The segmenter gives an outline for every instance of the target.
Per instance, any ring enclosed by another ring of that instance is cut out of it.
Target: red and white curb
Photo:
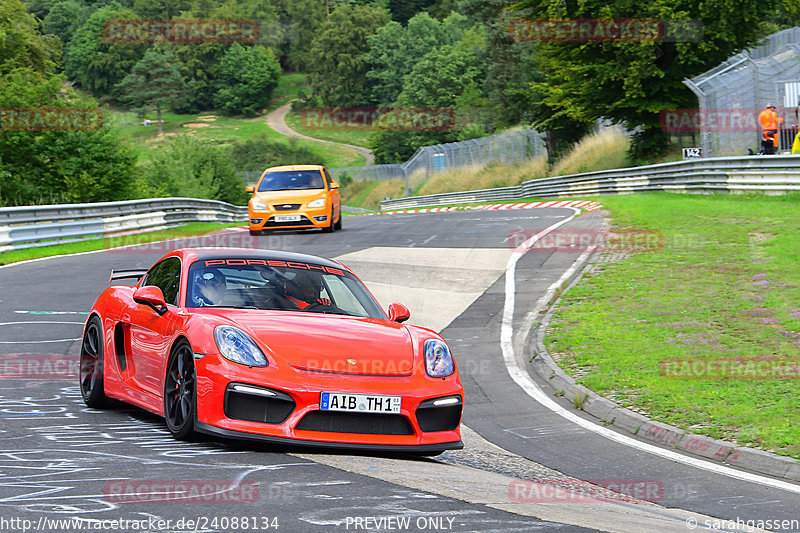
[[[387,211],[365,214],[372,215],[409,214],[432,213],[472,210],[498,210],[521,209],[546,208],[576,208],[586,212],[594,211],[603,207],[600,203],[593,201],[584,201],[557,200],[553,201],[534,202],[524,203],[508,203],[477,205],[456,206],[437,208],[425,208]]]

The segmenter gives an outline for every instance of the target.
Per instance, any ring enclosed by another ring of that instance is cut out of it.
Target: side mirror
[[[145,286],[136,290],[133,295],[134,301],[152,308],[152,309],[161,316],[167,312],[167,308],[164,296],[160,288],[155,286]]]
[[[339,184],[336,182],[331,182],[330,184],[330,188],[331,190],[340,188],[339,187]]]
[[[247,188],[245,189],[247,193],[251,193],[251,194],[255,192],[255,186],[250,185],[245,187]]]
[[[410,317],[410,310],[402,304],[396,303],[391,303],[388,309],[389,319],[396,322],[401,323],[409,319]]]

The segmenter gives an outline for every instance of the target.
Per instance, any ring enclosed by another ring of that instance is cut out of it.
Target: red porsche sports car
[[[410,312],[401,304],[390,304],[387,315],[359,279],[343,264],[314,256],[261,250],[225,249],[181,249],[170,252],[147,271],[112,271],[111,279],[138,278],[136,286],[116,285],[107,288],[94,303],[84,329],[80,360],[80,387],[83,399],[89,407],[100,407],[108,396],[164,416],[169,430],[177,439],[186,439],[195,431],[224,437],[256,439],[270,442],[435,455],[445,450],[461,448],[460,425],[463,403],[463,389],[454,359],[446,342],[432,330],[403,324]]]

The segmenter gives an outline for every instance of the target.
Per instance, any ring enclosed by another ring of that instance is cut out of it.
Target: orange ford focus
[[[337,184],[323,165],[289,165],[269,168],[263,173],[255,187],[248,187],[247,192],[254,193],[248,204],[250,234],[255,235],[266,229],[307,229],[318,228],[330,233],[342,227],[341,202]]]

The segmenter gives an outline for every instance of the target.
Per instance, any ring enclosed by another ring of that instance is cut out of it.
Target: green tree
[[[734,0],[716,0],[700,3],[683,0],[653,0],[644,3],[627,0],[523,0],[516,5],[518,16],[535,18],[582,19],[634,18],[667,21],[696,21],[702,24],[703,36],[685,35],[673,40],[621,40],[601,42],[548,42],[537,45],[537,61],[545,76],[544,82],[534,84],[533,88],[555,112],[554,120],[563,117],[586,122],[603,116],[630,128],[641,127],[631,147],[633,157],[656,156],[666,148],[667,137],[659,125],[659,114],[663,109],[697,107],[696,98],[681,80],[701,73],[755,42],[764,35],[761,23],[772,9],[768,2],[742,2]]]
[[[85,22],[89,15],[89,9],[80,4],[75,0],[64,0],[52,5],[47,15],[43,20],[43,28],[45,33],[56,35],[61,41],[66,49],[72,37],[80,26]]]
[[[60,59],[61,49],[59,41],[53,36],[42,36],[39,32],[39,23],[34,16],[28,13],[25,5],[18,0],[3,0],[0,4],[0,77],[17,68],[28,68],[36,72],[46,75],[52,73]]]
[[[369,95],[366,74],[369,68],[365,55],[369,48],[367,38],[388,22],[388,14],[382,9],[370,6],[352,5],[345,5],[334,10],[330,16],[319,28],[313,41],[310,53],[314,60],[310,66],[308,79],[314,95],[320,97],[324,105],[345,107],[362,105],[367,102]]]
[[[132,8],[140,17],[147,19],[171,19],[182,12],[190,9],[192,3],[191,0],[134,0]]]
[[[0,183],[8,181],[12,179],[12,177],[10,173],[3,169],[2,159],[0,159]],[[2,193],[0,193],[0,207],[4,207],[6,205]]]
[[[436,0],[388,0],[388,8],[392,15],[392,19],[401,23],[404,24],[418,13],[434,5]]]
[[[325,3],[319,0],[294,0],[286,3],[286,12],[290,22],[287,35],[288,47],[286,57],[286,61],[289,68],[298,72],[307,71],[314,62],[310,52],[313,40],[319,28],[326,19]]]
[[[150,49],[145,54],[143,58],[135,64],[132,70],[115,88],[121,103],[135,107],[155,107],[157,111],[158,129],[159,134],[163,134],[162,117],[162,107],[174,108],[182,104],[186,97],[187,87],[182,78],[177,64],[173,62],[172,54],[162,52],[158,49]]]
[[[465,16],[453,13],[444,22],[439,22],[423,12],[416,15],[409,20],[406,29],[393,20],[379,29],[376,33],[368,37],[369,50],[365,57],[370,69],[367,73],[367,77],[370,81],[372,102],[387,106],[393,104],[402,90],[404,79],[411,71],[414,65],[426,54],[446,44],[452,44],[460,40],[470,25]]]
[[[125,76],[142,57],[146,48],[144,44],[132,43],[110,42],[104,37],[104,27],[107,22],[114,19],[134,20],[139,18],[134,11],[122,7],[115,1],[107,6],[95,11],[77,31],[70,41],[67,53],[65,69],[69,78],[78,83],[86,90],[97,96],[107,95]]]
[[[132,192],[135,157],[110,126],[104,123],[99,128],[75,131],[17,131],[12,126],[0,136],[0,157],[8,176],[0,181],[0,202],[7,205],[118,200],[129,198]],[[46,77],[29,69],[16,69],[0,78],[0,108],[63,108],[65,117],[95,117],[99,110],[93,100],[82,98],[72,90],[64,90],[64,75]]]
[[[398,98],[399,103],[404,106],[429,107],[440,108],[455,107],[459,98],[469,89],[482,82],[486,73],[486,66],[482,51],[486,44],[485,37],[482,28],[473,28],[455,45],[445,45],[426,54],[414,66],[406,78],[402,91]]]
[[[510,14],[506,8],[509,3],[504,0],[461,0],[461,9],[473,20],[486,27],[487,43],[486,53],[488,65],[483,88],[490,106],[490,116],[488,120],[500,128],[520,124],[536,124],[537,128],[544,132],[549,160],[551,165],[578,140],[588,132],[593,122],[589,120],[579,120],[559,114],[544,102],[540,92],[531,90],[531,85],[545,80],[534,56],[536,43],[528,41],[516,41],[512,39],[509,30]]]
[[[219,69],[218,88],[214,98],[216,106],[230,113],[241,113],[253,116],[268,105],[273,90],[277,85],[279,76],[281,71],[280,66],[271,51],[258,46],[246,48],[238,43],[234,43],[222,58]]]
[[[214,96],[217,90],[220,63],[230,45],[225,43],[204,42],[183,44],[175,46],[175,56],[178,62],[181,73],[189,88],[188,95],[185,106],[176,108],[183,111],[192,112],[214,109]]]
[[[486,65],[483,51],[486,45],[483,28],[476,26],[465,33],[459,42],[442,46],[429,52],[419,59],[405,78],[403,89],[397,99],[397,104],[402,107],[419,108],[439,108],[452,109],[458,119],[452,128],[445,131],[381,131],[373,140],[373,148],[377,163],[398,163],[406,160],[421,146],[458,141],[459,129],[467,127],[469,131],[461,137],[474,136],[478,130],[486,130],[485,126],[468,117],[473,107],[483,105],[484,100],[480,87],[486,73]]]
[[[402,90],[403,77],[411,68],[406,66],[406,55],[402,45],[406,32],[402,25],[395,21],[390,21],[376,31],[376,33],[368,37],[369,50],[366,54],[365,59],[369,67],[366,76],[370,83],[370,103],[387,106],[392,104]]]

